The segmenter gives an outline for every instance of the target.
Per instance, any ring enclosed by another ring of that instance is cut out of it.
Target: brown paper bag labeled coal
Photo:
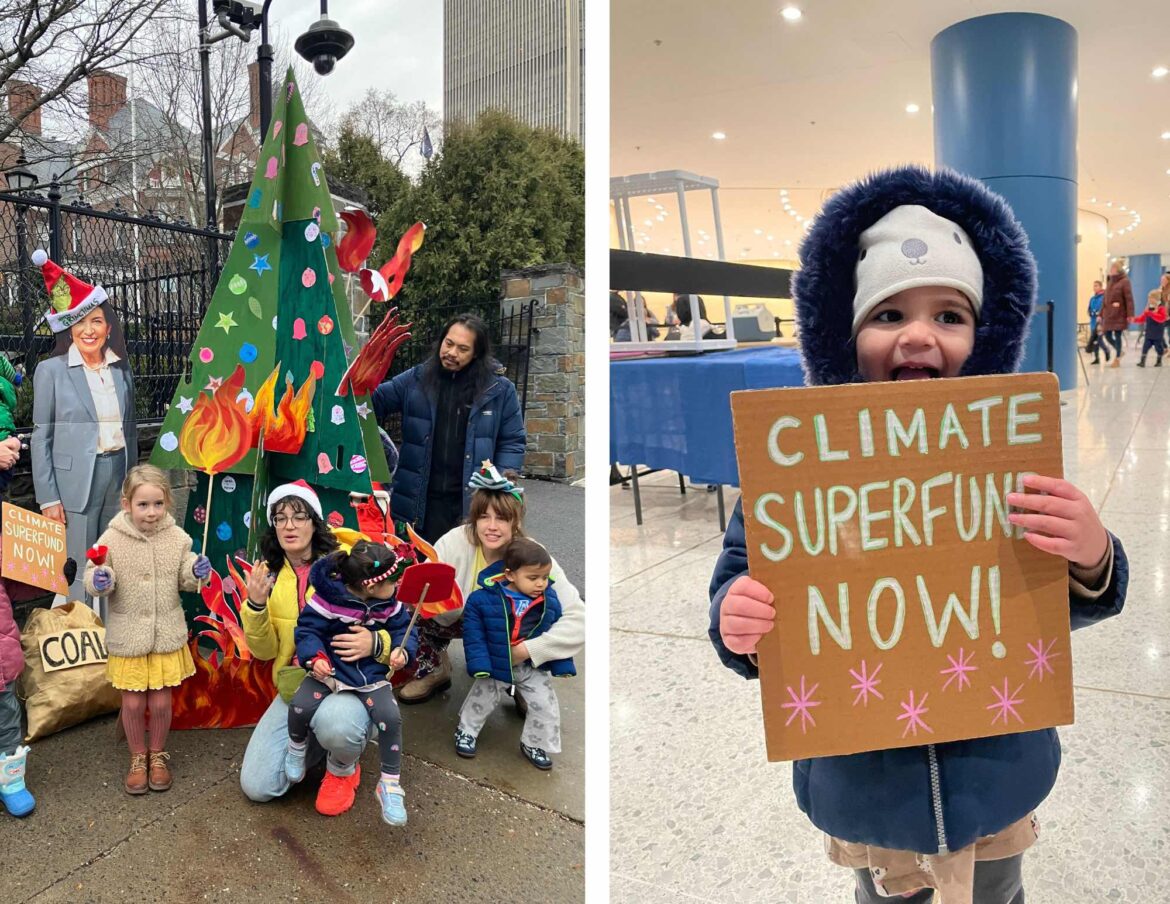
[[[36,609],[29,615],[22,632],[22,645],[27,665],[18,682],[18,694],[25,702],[28,726],[26,741],[34,741],[97,716],[117,710],[122,696],[109,682],[106,671],[107,655],[104,626],[93,610],[81,603],[73,602],[55,609]]]

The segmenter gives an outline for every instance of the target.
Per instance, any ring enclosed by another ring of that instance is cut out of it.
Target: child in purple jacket
[[[25,787],[24,778],[29,747],[21,745],[21,707],[16,695],[15,683],[25,664],[19,630],[15,622],[11,602],[4,585],[0,581],[0,801],[10,815],[22,817],[31,813],[35,806],[35,800]]]

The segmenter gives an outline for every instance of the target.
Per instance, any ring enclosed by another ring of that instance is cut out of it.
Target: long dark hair
[[[472,332],[475,336],[473,358],[466,369],[474,385],[474,393],[477,398],[491,383],[495,374],[496,365],[491,353],[491,341],[487,326],[481,318],[471,313],[461,313],[448,321],[439,334],[430,356],[422,370],[421,377],[424,388],[432,397],[436,394],[440,374],[444,373],[440,358],[442,343],[453,326],[460,325]]]
[[[305,500],[295,496],[289,496],[278,500],[270,509],[269,514],[273,518],[277,511],[287,507],[293,514],[302,513],[308,515],[313,527],[313,534],[311,542],[311,561],[315,561],[337,550],[340,546],[337,539],[327,525],[316,513]],[[271,574],[276,575],[286,563],[286,555],[278,540],[275,528],[271,525],[260,538],[259,551]]]
[[[692,305],[691,298],[696,298],[698,302],[699,319],[703,320],[707,320],[707,313],[704,300],[699,296],[680,295],[675,302],[675,309],[680,325],[687,326],[691,325],[692,319]]]
[[[106,300],[96,309],[102,312],[109,327],[109,332],[106,343],[106,347],[113,351],[121,360],[121,365],[128,371],[130,366],[127,357],[127,349],[123,332],[119,320],[110,303]],[[51,356],[66,355],[73,344],[72,329],[69,328],[55,334],[53,348]]]

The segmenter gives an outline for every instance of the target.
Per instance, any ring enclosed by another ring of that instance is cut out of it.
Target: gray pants
[[[529,705],[520,741],[527,746],[542,749],[549,753],[561,753],[559,706],[549,673],[536,668],[526,662],[513,666],[514,688]],[[459,728],[476,738],[491,714],[500,702],[508,696],[509,684],[490,678],[476,678],[460,712]]]
[[[21,727],[21,706],[16,694],[15,681],[0,691],[0,755],[12,755],[20,745],[22,736]]]
[[[85,601],[104,619],[106,614],[104,606],[99,609],[95,599],[86,595],[83,579],[87,562],[86,551],[93,546],[120,509],[121,487],[126,475],[125,456],[122,450],[114,453],[98,454],[94,461],[94,471],[89,495],[84,511],[77,512],[66,510],[66,539],[67,555],[77,563],[77,576],[68,593],[69,600]]]
[[[1025,900],[1022,879],[1022,867],[1023,853],[999,860],[977,861],[974,868],[973,904],[1024,904]],[[927,889],[906,898],[896,895],[889,897],[880,895],[876,890],[869,869],[854,870],[857,882],[856,897],[857,904],[929,904],[933,899],[933,890]]]

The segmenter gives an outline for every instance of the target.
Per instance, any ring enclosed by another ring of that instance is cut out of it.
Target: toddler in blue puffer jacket
[[[802,248],[794,292],[807,382],[817,385],[1005,374],[1018,370],[1036,293],[1036,271],[1025,233],[1003,199],[974,180],[950,171],[905,167],[869,177],[836,193],[817,217]],[[872,904],[893,898],[926,904],[936,888],[948,904],[1023,904],[1022,857],[1039,833],[1033,811],[1054,787],[1061,750],[1054,728],[946,743],[799,760],[792,765],[797,804],[827,836],[831,860],[854,870],[857,903]],[[1121,542],[1104,528],[1091,502],[1068,481],[1039,475],[1023,478],[1034,494],[1009,493],[1010,522],[1025,529],[1024,539],[1039,549],[1067,560],[1071,627],[1080,628],[1120,613],[1125,599],[1129,568]],[[758,677],[755,648],[775,622],[774,593],[748,575],[744,515],[737,503],[711,583],[710,638],[724,664],[747,679]]]
[[[536,767],[545,771],[553,767],[548,752],[560,753],[560,710],[550,676],[576,675],[572,659],[551,660],[536,668],[527,656],[526,641],[547,631],[561,616],[561,606],[549,577],[552,566],[551,556],[540,543],[518,536],[505,547],[500,561],[480,572],[478,589],[466,600],[463,616],[463,641],[468,673],[476,679],[462,707],[455,735],[456,753],[466,758],[475,757],[477,738],[486,721],[505,694],[519,693],[528,706],[520,742],[521,753]]]

